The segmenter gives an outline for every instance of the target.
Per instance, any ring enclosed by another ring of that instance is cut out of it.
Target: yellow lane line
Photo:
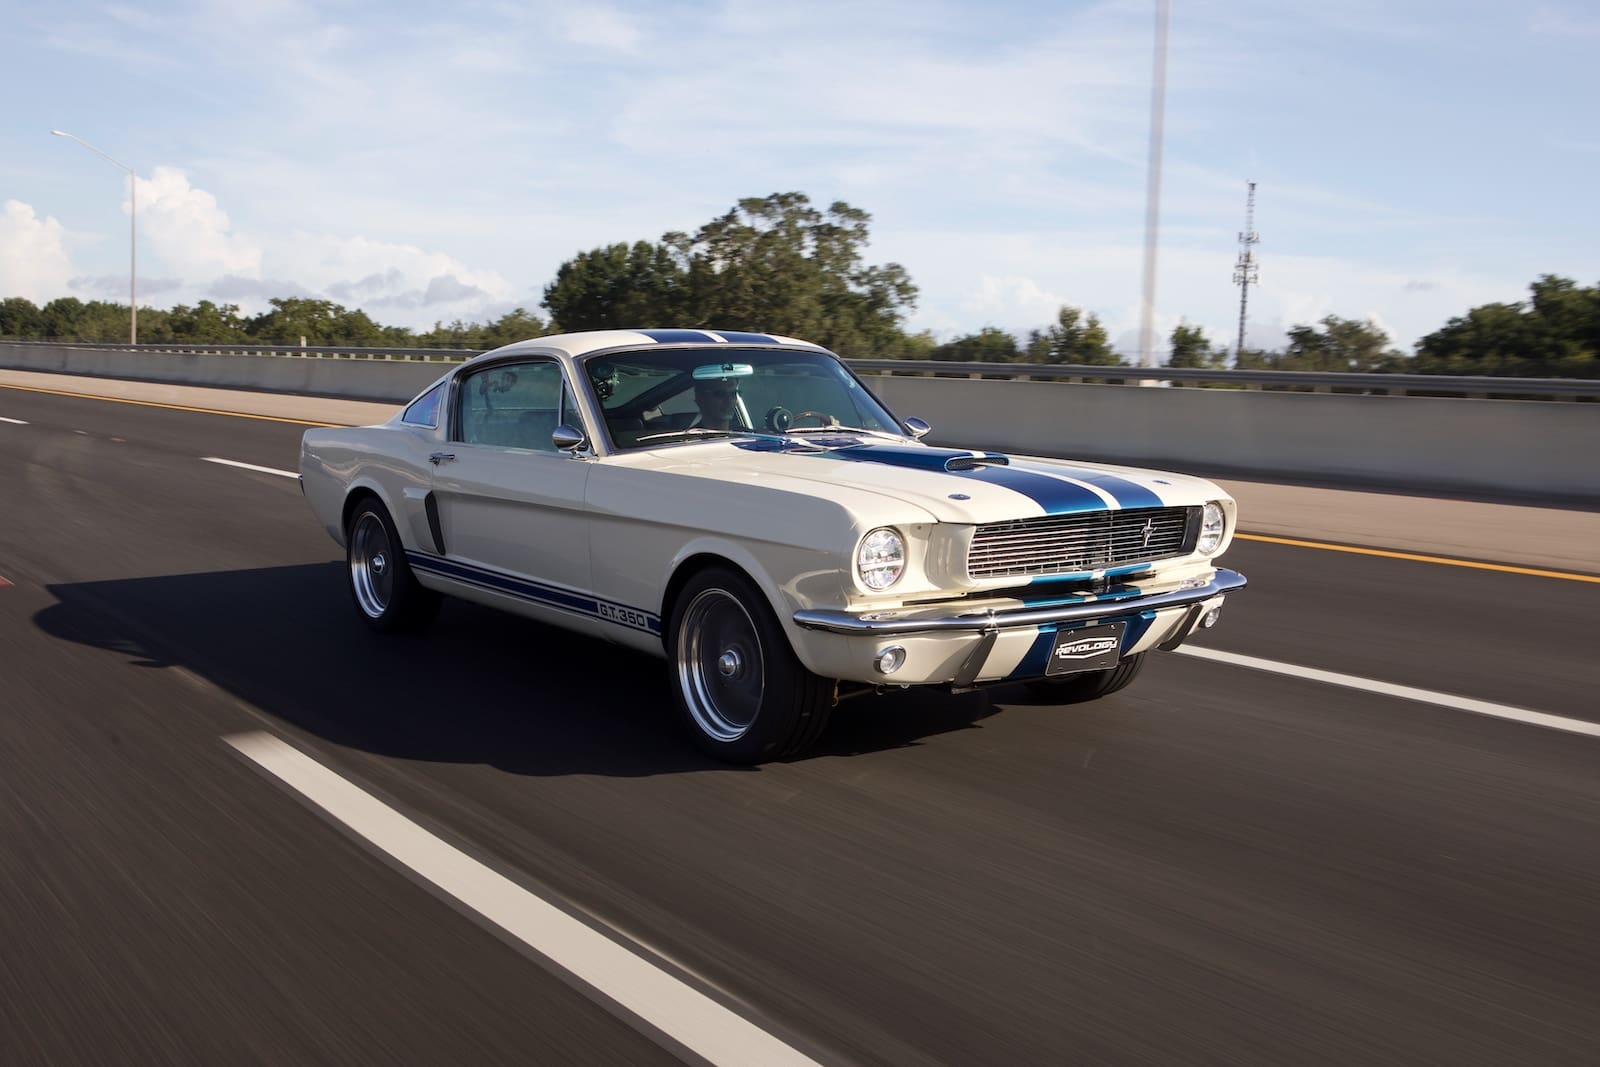
[[[1235,533],[1235,539],[1413,561],[1468,568],[1589,583],[1600,584],[1600,576],[1457,559],[1420,554],[1253,534]]]
[[[0,383],[0,388],[82,399],[94,399],[111,402],[195,413],[219,415],[316,427],[339,427],[345,424],[320,422],[282,417],[164,403],[80,393],[11,384]]]

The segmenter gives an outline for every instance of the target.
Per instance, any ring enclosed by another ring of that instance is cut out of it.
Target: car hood
[[[1050,515],[1137,508],[1198,505],[1228,496],[1212,482],[1182,475],[1127,467],[933,447],[909,442],[890,442],[852,435],[813,435],[804,439],[736,439],[702,442],[633,455],[641,465],[681,475],[767,485],[823,497],[844,495],[837,490],[861,491],[916,506],[938,522],[980,523]]]

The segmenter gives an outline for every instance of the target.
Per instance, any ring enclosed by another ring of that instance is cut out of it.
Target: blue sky
[[[127,180],[109,164],[49,130],[63,128],[137,169],[141,305],[225,299],[257,312],[271,295],[320,295],[414,328],[537,306],[558,265],[581,249],[696,228],[745,197],[799,189],[821,206],[841,198],[873,215],[870,262],[901,262],[922,291],[909,325],[945,338],[992,325],[1020,332],[1046,324],[1064,302],[1097,312],[1125,352],[1137,345],[1154,1],[1090,3],[688,0],[648,3],[394,3],[280,0],[123,4],[0,1],[5,34],[0,86],[0,295],[127,299]],[[1600,283],[1600,119],[1600,12],[1590,3],[1175,1],[1172,6],[1157,312],[1162,336],[1181,318],[1232,344],[1239,305],[1231,274],[1247,181],[1256,181],[1261,285],[1252,291],[1249,344],[1278,345],[1286,327],[1332,314],[1376,320],[1402,348],[1477,303],[1520,300],[1540,272]]]

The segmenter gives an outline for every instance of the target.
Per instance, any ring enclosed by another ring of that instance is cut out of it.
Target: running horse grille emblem
[[[1147,548],[1155,530],[1155,524],[1153,518],[1146,520],[1141,529],[1141,547]]]

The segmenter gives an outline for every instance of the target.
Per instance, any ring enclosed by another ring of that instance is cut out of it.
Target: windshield
[[[779,351],[720,346],[709,348],[649,350],[597,355],[584,362],[585,378],[603,414],[613,443],[619,448],[644,448],[687,440],[748,434],[766,435],[811,434],[829,430],[852,430],[905,436],[897,422],[833,356],[819,352]]]

